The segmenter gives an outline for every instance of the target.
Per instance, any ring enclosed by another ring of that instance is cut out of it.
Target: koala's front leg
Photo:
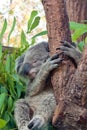
[[[74,59],[74,60],[77,66],[79,62],[81,57],[81,52],[77,49],[75,44],[74,43],[70,43],[66,41],[63,41],[62,44],[63,45],[59,47],[61,48],[57,48],[64,52],[64,54]]]
[[[38,93],[42,91],[45,85],[46,81],[47,78],[49,74],[53,69],[57,68],[62,61],[61,57],[60,59],[58,54],[57,53],[56,55],[50,58],[49,57],[45,63],[42,63],[42,65],[40,69],[35,78],[34,80],[33,78],[33,81],[29,83],[29,87],[28,87],[26,95],[29,96],[27,95],[32,96],[39,94]]]

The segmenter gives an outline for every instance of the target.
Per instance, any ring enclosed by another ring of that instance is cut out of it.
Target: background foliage
[[[22,30],[20,38],[21,43],[21,47],[19,48],[9,48],[3,51],[2,43],[2,39],[5,32],[7,28],[8,24],[6,19],[5,19],[3,24],[2,29],[0,33],[0,130],[13,130],[17,129],[15,123],[13,113],[14,115],[14,105],[15,101],[19,98],[24,97],[24,95],[26,87],[24,83],[20,81],[18,76],[15,71],[15,59],[19,56],[31,45],[35,43],[35,38],[32,38],[32,40],[31,44],[28,43],[25,32]],[[27,29],[27,33],[30,34],[32,30],[36,28],[38,26],[40,19],[40,18],[37,11],[32,11],[30,18],[28,21]],[[14,17],[13,23],[9,33],[7,42],[9,43],[10,38],[12,33],[14,30],[16,23],[16,18]]]

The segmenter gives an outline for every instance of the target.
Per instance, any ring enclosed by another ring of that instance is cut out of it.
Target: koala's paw
[[[43,126],[45,123],[45,121],[43,117],[38,115],[34,117],[32,117],[34,118],[30,121],[28,126],[29,130],[35,130],[33,129],[39,130],[42,126],[43,128]]]
[[[81,53],[76,47],[75,43],[70,43],[66,41],[64,41],[63,43],[62,41],[62,46],[59,46],[61,47],[56,49],[60,49],[63,53],[71,58],[73,58],[77,65],[81,57]]]
[[[63,60],[64,59],[60,58],[59,57],[60,54],[56,54],[54,55],[48,59],[44,65],[45,65],[45,67],[48,71],[52,71],[54,69],[58,67]]]
[[[62,44],[62,46],[59,46],[61,47],[57,49],[61,49],[59,50],[63,51],[64,54],[73,58],[74,58],[74,53],[75,55],[77,51],[75,46],[73,44],[66,41],[63,41]]]

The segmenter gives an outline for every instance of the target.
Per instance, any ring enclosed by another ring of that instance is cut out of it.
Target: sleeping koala
[[[62,60],[59,56],[62,54],[55,54],[54,56],[50,57],[49,52],[48,42],[42,42],[40,43],[35,45],[30,48],[16,60],[16,70],[19,76],[21,76],[28,80],[26,94],[24,99],[20,99],[16,102],[15,107],[15,112],[14,114],[15,118],[18,128],[18,130],[35,130],[33,129],[39,130],[47,124],[52,118],[52,116],[56,106],[56,103],[52,88],[50,84],[50,72],[55,69],[58,68],[62,61]],[[61,47],[59,48],[64,54],[68,55],[75,60],[76,64],[77,64],[80,58],[81,54],[76,48],[73,44],[69,44],[69,43],[65,41]]]

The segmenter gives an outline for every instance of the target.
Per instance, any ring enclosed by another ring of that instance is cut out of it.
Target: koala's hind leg
[[[41,130],[47,126],[48,122],[50,122],[52,119],[53,113],[56,107],[56,103],[55,99],[54,94],[50,92],[51,93],[46,93],[43,95],[41,96],[43,97],[42,99],[40,94],[38,97],[39,97],[39,105],[37,101],[36,111],[34,113],[33,117],[30,121],[28,125],[28,128],[31,130]],[[47,128],[46,130],[48,130]]]
[[[31,111],[29,105],[26,101],[25,99],[20,99],[16,102],[15,107],[15,114],[14,112],[16,122],[18,127],[18,130],[29,130],[29,128],[27,127],[30,120]]]

